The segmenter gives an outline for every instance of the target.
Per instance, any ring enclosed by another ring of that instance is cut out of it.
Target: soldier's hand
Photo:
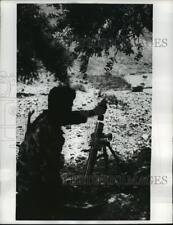
[[[100,116],[98,115],[103,115],[106,111],[107,109],[106,100],[104,99],[99,103],[98,104],[95,108],[94,111],[96,116],[97,115]]]

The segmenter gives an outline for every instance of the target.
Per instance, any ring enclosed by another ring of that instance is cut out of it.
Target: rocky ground
[[[113,69],[112,75],[107,76],[101,75],[103,71],[101,69],[103,62],[95,59],[90,61],[86,77],[81,76],[78,70],[78,63],[75,63],[70,72],[71,76],[71,84],[76,90],[77,94],[73,108],[74,110],[93,109],[102,98],[106,98],[107,102],[107,109],[104,119],[104,133],[112,133],[112,139],[110,143],[114,151],[116,151],[122,160],[122,165],[118,168],[116,163],[111,154],[109,154],[110,167],[107,176],[118,175],[124,176],[135,175],[149,176],[150,166],[151,142],[151,117],[152,91],[151,84],[152,79],[150,59],[146,53],[146,60],[140,63],[128,62],[123,61]],[[78,195],[70,196],[71,200],[65,211],[64,219],[93,219],[134,220],[139,219],[144,220],[149,219],[150,211],[150,193],[149,186],[144,185],[139,187],[133,185],[124,187],[116,183],[115,185],[107,187],[106,190],[101,186],[97,187],[87,186],[76,187]],[[65,159],[65,165],[62,171],[62,177],[65,182],[75,176],[83,175],[90,148],[91,135],[94,131],[97,120],[97,116],[89,119],[85,124],[66,126],[62,128],[64,132],[65,142],[63,148],[63,152]],[[58,81],[55,81],[54,78],[43,70],[39,72],[41,78],[31,84],[25,84],[18,82],[17,91],[18,103],[17,118],[17,153],[20,145],[23,140],[26,129],[27,117],[29,110],[36,110],[31,119],[34,120],[43,110],[47,108],[47,97],[51,88],[58,85]],[[95,167],[94,174],[101,175],[105,174],[102,158],[100,159]],[[142,90],[134,89],[138,86],[142,86]]]
[[[151,88],[147,88],[142,92],[132,92],[130,89],[121,91],[107,88],[108,90],[102,91],[102,96],[98,98],[99,89],[97,89],[91,84],[81,79],[73,80],[73,86],[77,87],[77,95],[75,100],[73,110],[93,109],[104,96],[108,102],[107,106],[108,106],[106,114],[105,112],[104,129],[104,133],[113,133],[113,138],[111,142],[112,147],[121,154],[124,159],[131,157],[134,152],[138,151],[139,147],[144,144],[146,146],[150,145],[149,141],[151,134],[151,103],[152,97],[151,92]],[[18,84],[18,102],[17,125],[17,145],[19,145],[23,139],[26,128],[27,117],[29,110],[35,109],[35,112],[32,119],[34,120],[42,110],[47,108],[47,94],[51,88],[57,85],[57,82],[49,78],[48,82],[46,79],[41,83],[37,82],[31,85]],[[87,123],[78,125],[74,125],[63,127],[65,139],[66,139],[63,150],[66,163],[74,163],[81,157],[88,157],[84,150],[90,149],[89,145],[90,137],[94,130],[97,119],[96,117],[88,119]],[[144,81],[143,75],[138,75],[138,84],[136,77],[132,76],[131,81],[129,75],[127,77],[128,82],[135,86],[141,83],[141,82],[150,83],[151,79],[151,74],[147,74]]]
[[[72,77],[72,86],[77,89],[77,95],[74,104],[74,110],[89,109],[93,109],[104,96],[107,100],[107,110],[105,114],[104,125],[104,133],[112,133],[113,137],[111,143],[112,148],[117,152],[127,166],[129,162],[138,161],[138,156],[143,148],[144,150],[144,158],[141,159],[142,163],[139,167],[144,168],[145,155],[150,154],[151,144],[151,102],[152,98],[151,87],[151,73],[142,74],[127,75],[122,78],[126,81],[121,88],[116,84],[117,78],[111,77],[112,81],[103,77],[94,79],[91,83],[91,78],[85,79],[77,77]],[[94,117],[89,119],[86,124],[74,125],[63,127],[65,142],[63,149],[63,153],[65,158],[65,166],[62,172],[62,177],[68,177],[84,173],[84,171],[90,147],[90,140],[98,118]],[[101,219],[107,218],[110,219],[147,219],[149,216],[149,204],[147,198],[149,198],[149,190],[142,196],[138,188],[137,191],[113,189],[114,191],[108,191],[109,195],[104,196],[102,200],[106,206],[103,213],[99,214],[96,218]],[[18,102],[17,125],[17,150],[23,140],[26,128],[27,117],[29,110],[34,109],[35,111],[32,119],[34,120],[42,110],[47,108],[47,95],[50,89],[58,84],[52,77],[42,76],[42,79],[34,82],[31,86],[18,83]],[[142,92],[132,92],[133,87],[143,83],[146,85]],[[117,174],[116,168],[114,163],[110,163],[110,175]],[[89,208],[91,204],[86,199],[80,204],[85,205]],[[100,174],[104,173],[103,163],[101,163]],[[110,162],[114,161],[110,154]],[[95,199],[96,203],[102,199]],[[126,86],[126,82],[131,85]],[[97,165],[95,170],[98,171]],[[99,87],[101,87],[101,95]],[[131,169],[131,165],[127,170]],[[74,207],[74,200],[73,202],[73,209]]]

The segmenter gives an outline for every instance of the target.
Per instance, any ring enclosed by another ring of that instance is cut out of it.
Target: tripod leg
[[[111,152],[117,162],[118,165],[121,160],[119,156],[114,152],[110,145],[111,144],[107,144],[107,146]]]
[[[92,147],[90,151],[89,156],[87,163],[85,174],[85,176],[92,175],[94,168],[95,165],[97,160],[97,152],[100,150],[96,147]]]
[[[120,169],[120,163],[122,160],[121,159],[114,151],[111,147],[109,143],[107,146],[111,152],[115,160],[116,170],[119,175]]]
[[[108,169],[108,155],[106,150],[106,146],[104,146],[103,149],[103,154],[105,165],[105,170],[107,173]]]

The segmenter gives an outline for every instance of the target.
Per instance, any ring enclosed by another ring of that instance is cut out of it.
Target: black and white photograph
[[[17,4],[17,102],[16,125],[16,220],[57,220],[81,220],[101,221],[106,220],[132,220],[145,221],[150,220],[150,182],[152,143],[152,53],[153,31],[153,4],[82,4],[78,3],[62,4]]]

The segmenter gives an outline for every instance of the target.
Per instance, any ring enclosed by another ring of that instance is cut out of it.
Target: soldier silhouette
[[[20,220],[36,219],[51,219],[54,213],[60,213],[60,209],[63,202],[63,193],[62,182],[60,174],[60,171],[63,166],[62,154],[61,153],[64,142],[65,141],[61,127],[64,125],[85,123],[88,117],[105,114],[106,108],[106,103],[103,99],[93,110],[72,111],[73,101],[76,96],[75,90],[74,90],[68,86],[59,86],[50,90],[48,97],[48,109],[43,111],[31,124],[30,119],[33,112],[30,112],[28,116],[28,122],[27,129],[23,143],[21,144],[17,158],[17,192],[16,201],[17,205],[16,212],[16,218]]]

